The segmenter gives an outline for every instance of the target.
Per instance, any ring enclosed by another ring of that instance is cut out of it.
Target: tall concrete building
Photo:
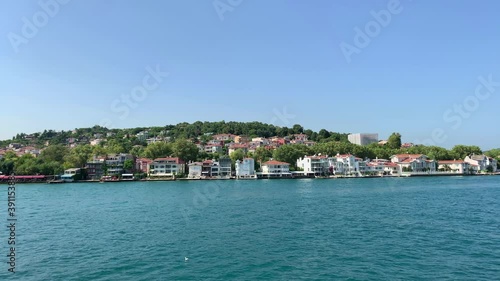
[[[378,136],[378,134],[364,134],[358,133],[356,134],[352,134],[348,135],[348,139],[351,143],[359,145],[368,145],[372,143],[375,143],[379,141]]]

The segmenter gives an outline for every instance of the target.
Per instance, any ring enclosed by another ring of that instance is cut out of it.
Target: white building
[[[467,162],[460,160],[440,160],[442,161],[438,161],[438,171],[443,172],[453,173],[468,174],[469,172],[470,164]]]
[[[185,162],[178,158],[174,158],[170,157],[171,158],[159,158],[152,161],[149,165],[148,173],[150,177],[172,177],[175,175],[183,174],[185,171]]]
[[[140,141],[146,141],[149,137],[149,132],[147,131],[143,131],[137,134],[136,135],[137,139]]]
[[[241,161],[237,160],[235,164],[236,174],[236,178],[251,178],[255,177],[255,162],[253,158],[245,158]]]
[[[230,179],[232,171],[231,166],[231,158],[220,158],[219,161],[210,160],[206,160],[202,162],[196,162],[188,164],[189,168],[188,178],[197,179],[203,178]]]
[[[348,139],[351,143],[359,145],[368,145],[372,143],[376,143],[379,142],[378,134],[364,134],[359,133],[355,134],[352,134],[348,135]]]
[[[277,161],[276,160],[272,160],[266,162],[262,164],[262,172],[258,174],[262,176],[263,177],[271,178],[272,177],[291,177],[291,174],[289,169],[290,165],[289,163]]]
[[[203,163],[201,162],[196,162],[188,164],[189,167],[189,171],[188,178],[193,179],[198,179],[202,177],[202,171]]]
[[[410,173],[420,173],[424,172],[429,173],[435,173],[437,169],[437,165],[436,161],[428,159],[427,155],[419,154],[399,154],[391,156],[391,162],[396,163],[399,168],[399,173],[405,172]]]
[[[223,146],[220,144],[208,144],[203,147],[205,148],[203,148],[206,153],[223,153]]]
[[[93,139],[95,140],[91,140],[90,143],[91,146],[95,146],[100,144],[100,143],[104,141],[101,139]]]
[[[316,155],[312,156],[305,156],[302,158],[297,159],[297,168],[299,168],[305,173],[303,174],[308,174],[321,175],[329,173],[329,170],[331,161],[329,161],[328,156]]]
[[[491,165],[493,173],[497,171],[497,160],[493,158],[489,157],[485,155],[471,155],[466,157],[464,161],[468,163],[469,163],[476,173],[479,172],[483,172],[487,171],[489,165],[490,166]]]
[[[333,173],[337,175],[352,176],[358,176],[360,175],[359,162],[360,158],[355,157],[354,155],[348,154],[342,154],[344,155],[337,154],[335,158],[335,162],[331,164],[333,164]]]

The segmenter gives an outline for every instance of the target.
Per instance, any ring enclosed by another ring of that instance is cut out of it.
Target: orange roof
[[[441,160],[437,162],[440,164],[464,164],[465,162],[461,160]]]
[[[289,163],[277,161],[275,160],[270,160],[272,161],[268,161],[264,163],[262,164],[264,165],[290,165]]]

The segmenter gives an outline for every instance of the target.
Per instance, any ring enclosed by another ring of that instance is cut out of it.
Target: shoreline
[[[231,180],[240,181],[265,180],[295,180],[306,179],[325,180],[346,179],[391,178],[401,178],[424,177],[455,177],[460,176],[465,177],[488,176],[499,176],[500,173],[494,173],[492,174],[426,174],[396,175],[374,176],[338,176],[318,177],[312,176],[290,177],[266,177],[250,179],[244,178],[245,179],[229,178],[177,178],[149,179],[127,180],[108,181],[92,180],[81,180],[70,182],[61,182],[37,181],[33,181],[27,182],[17,181],[16,184],[62,184],[85,183],[113,183],[136,182],[158,182],[181,181],[214,181],[212,180],[223,181]],[[0,185],[8,183],[0,180]]]

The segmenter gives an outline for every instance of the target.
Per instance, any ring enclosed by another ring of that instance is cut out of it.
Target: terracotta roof
[[[467,163],[462,160],[441,160],[437,162],[440,164],[462,164]]]
[[[270,160],[272,161],[268,161],[264,163],[262,164],[264,165],[290,165],[289,163],[277,161],[275,160]]]
[[[350,154],[339,154],[341,155],[337,155],[337,157],[346,158],[347,157],[354,156]]]

